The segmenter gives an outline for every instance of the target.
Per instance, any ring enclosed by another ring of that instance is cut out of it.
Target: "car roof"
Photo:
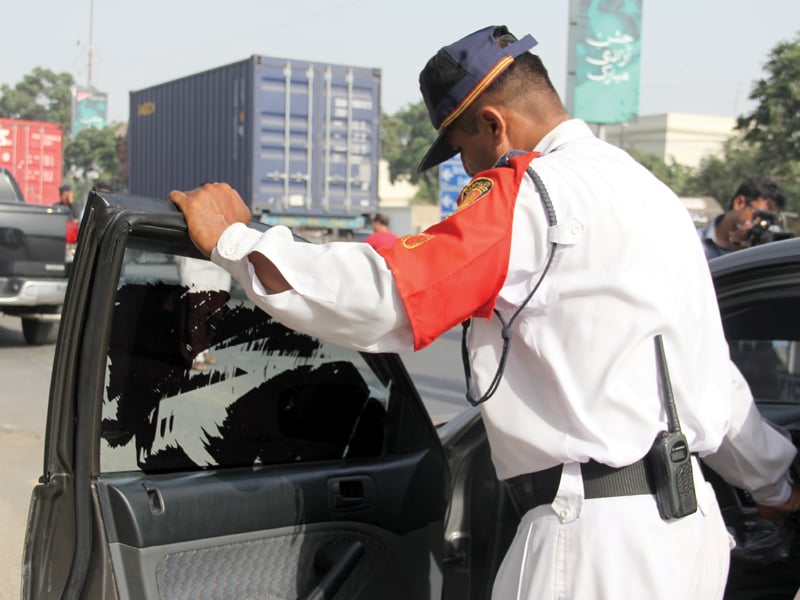
[[[733,273],[754,269],[800,262],[800,237],[788,239],[764,244],[729,253],[710,260],[708,264],[714,279]]]

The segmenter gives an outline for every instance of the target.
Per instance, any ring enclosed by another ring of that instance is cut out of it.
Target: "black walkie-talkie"
[[[655,482],[658,507],[662,519],[677,519],[696,512],[697,506],[689,445],[681,430],[670,379],[661,334],[654,338],[660,391],[664,403],[668,424],[668,430],[659,433],[648,455]]]

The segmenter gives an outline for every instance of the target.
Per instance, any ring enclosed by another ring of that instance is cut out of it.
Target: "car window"
[[[392,382],[382,382],[367,362],[369,357],[285,328],[253,305],[226,273],[209,261],[128,247],[117,289],[106,366],[101,434],[100,467],[103,472],[133,471],[158,472],[377,456],[382,453],[385,420]],[[207,350],[212,354],[204,363],[195,363],[197,356]]]
[[[0,170],[0,201],[7,202],[18,202],[22,201],[22,194],[15,182],[5,170]]]
[[[730,340],[729,345],[732,359],[747,380],[757,403],[800,404],[800,348],[797,341],[781,339],[773,340],[757,339],[759,340]]]
[[[731,358],[748,382],[756,402],[760,404],[800,404],[800,322],[799,305],[789,279],[784,275],[773,276],[767,271],[758,274],[764,277],[757,285],[750,276],[740,287],[732,286],[726,289],[721,308],[724,329],[729,346]]]

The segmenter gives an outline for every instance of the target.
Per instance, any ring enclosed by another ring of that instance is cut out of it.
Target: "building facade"
[[[735,134],[734,128],[736,123],[735,118],[681,113],[666,113],[656,115],[640,116],[633,123],[603,125],[598,133],[608,141],[626,150],[636,149],[657,156],[668,163],[674,162],[694,168],[698,167],[702,159],[711,154],[719,153],[722,149],[724,142]]]

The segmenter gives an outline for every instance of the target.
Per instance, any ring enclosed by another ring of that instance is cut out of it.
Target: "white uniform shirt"
[[[690,217],[676,196],[624,152],[597,139],[583,122],[571,119],[551,131],[535,149],[542,154],[530,164],[547,186],[559,224],[550,230],[531,178],[524,177],[515,206],[509,270],[496,306],[506,320],[524,300],[544,267],[551,239],[559,244],[554,261],[533,299],[517,318],[505,373],[495,395],[481,407],[498,476],[502,479],[564,463],[594,460],[614,466],[627,465],[643,457],[666,422],[658,391],[653,335],[662,333],[680,420],[692,450],[703,455],[716,451],[729,428],[731,393],[728,353],[707,265]],[[288,326],[358,350],[386,353],[407,350],[414,342],[408,319],[390,270],[381,256],[366,244],[340,243],[317,245],[294,242],[288,229],[278,226],[262,234],[238,223],[225,230],[211,258],[232,273],[255,303]],[[502,345],[499,319],[474,319],[470,339],[472,369],[481,393],[493,378]],[[257,251],[270,259],[294,289],[273,295],[263,288],[246,256]],[[782,480],[780,496],[788,496],[788,485]],[[758,464],[751,465],[751,476],[758,476]]]

